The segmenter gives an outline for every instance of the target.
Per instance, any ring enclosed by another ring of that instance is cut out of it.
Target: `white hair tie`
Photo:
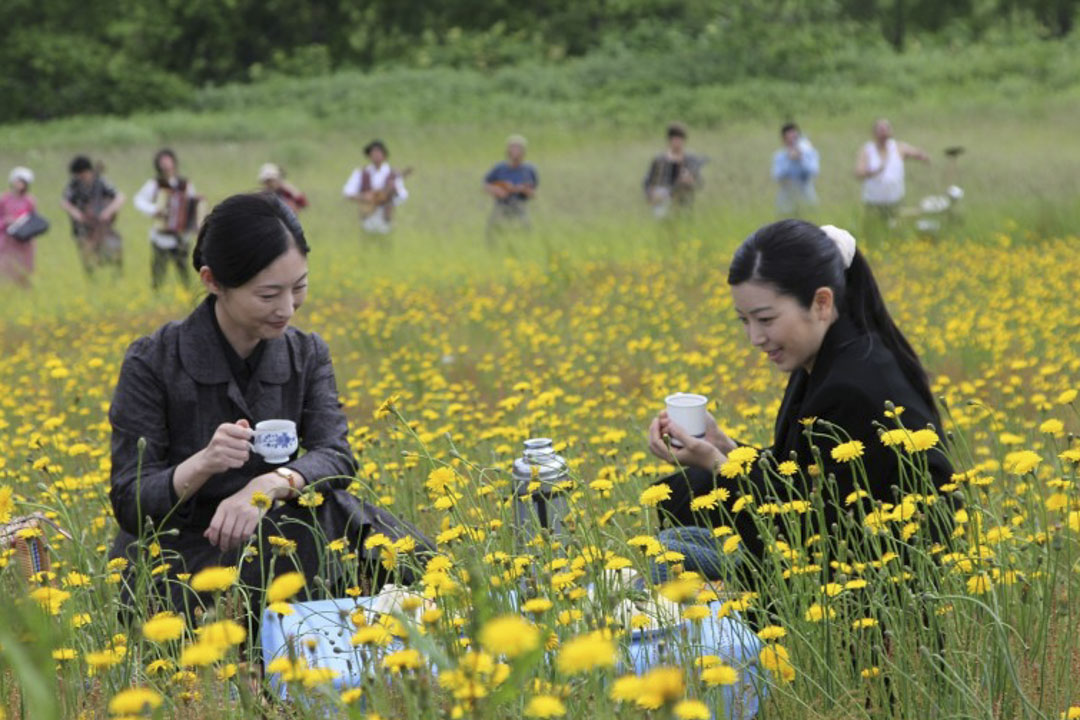
[[[836,245],[843,260],[845,269],[850,267],[856,252],[856,240],[852,234],[846,230],[832,225],[825,225],[820,228]]]

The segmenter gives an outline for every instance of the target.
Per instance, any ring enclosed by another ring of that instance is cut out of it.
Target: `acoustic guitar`
[[[362,219],[368,218],[378,210],[383,207],[391,204],[396,194],[396,184],[393,180],[399,178],[403,180],[413,173],[413,168],[409,166],[400,171],[396,171],[392,172],[390,181],[382,188],[378,190],[372,191],[372,197],[370,201],[366,200],[362,196],[358,197],[358,202],[360,206]]]
[[[508,194],[516,194],[515,188],[519,185],[506,180],[497,180],[490,183],[489,184],[504,191]],[[526,185],[532,185],[527,183],[526,183]]]

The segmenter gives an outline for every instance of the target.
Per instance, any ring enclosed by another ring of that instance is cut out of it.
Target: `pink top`
[[[26,214],[36,210],[36,202],[31,194],[21,195],[9,191],[0,196],[0,233],[6,235],[6,229],[11,223]]]

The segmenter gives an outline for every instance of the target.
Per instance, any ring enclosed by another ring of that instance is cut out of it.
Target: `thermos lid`
[[[525,492],[525,487],[534,480],[548,485],[560,482],[565,479],[568,473],[568,467],[565,459],[554,452],[553,441],[549,438],[532,438],[524,441],[524,451],[523,456],[514,461],[513,468],[513,474],[517,482],[518,492]]]

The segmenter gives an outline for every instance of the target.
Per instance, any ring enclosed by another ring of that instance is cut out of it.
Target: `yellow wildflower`
[[[540,631],[534,624],[517,615],[506,615],[492,619],[483,625],[477,636],[482,647],[489,652],[495,655],[503,655],[512,659],[536,649],[540,643]]]
[[[144,637],[153,642],[165,642],[178,639],[182,636],[185,626],[185,620],[173,612],[159,612],[144,623],[142,630]]]
[[[191,579],[191,588],[197,592],[216,592],[225,590],[234,585],[238,577],[237,568],[229,567],[208,567],[195,574]]]
[[[849,462],[854,459],[862,457],[864,453],[864,447],[862,442],[858,440],[854,440],[840,444],[831,449],[831,457],[838,462]]]
[[[566,712],[565,704],[558,698],[551,695],[539,695],[531,698],[525,708],[524,714],[529,717],[546,718],[563,716]]]
[[[305,587],[306,583],[304,575],[298,572],[289,572],[276,577],[271,583],[266,592],[267,601],[271,603],[283,602],[288,600]]]
[[[615,646],[613,640],[602,632],[598,631],[574,638],[564,644],[557,657],[557,666],[560,671],[567,674],[575,674],[602,667],[613,667],[616,659]]]
[[[161,706],[163,702],[162,696],[152,689],[143,687],[134,687],[120,691],[110,701],[108,707],[110,713],[114,715],[139,715],[145,712],[154,710]]]

